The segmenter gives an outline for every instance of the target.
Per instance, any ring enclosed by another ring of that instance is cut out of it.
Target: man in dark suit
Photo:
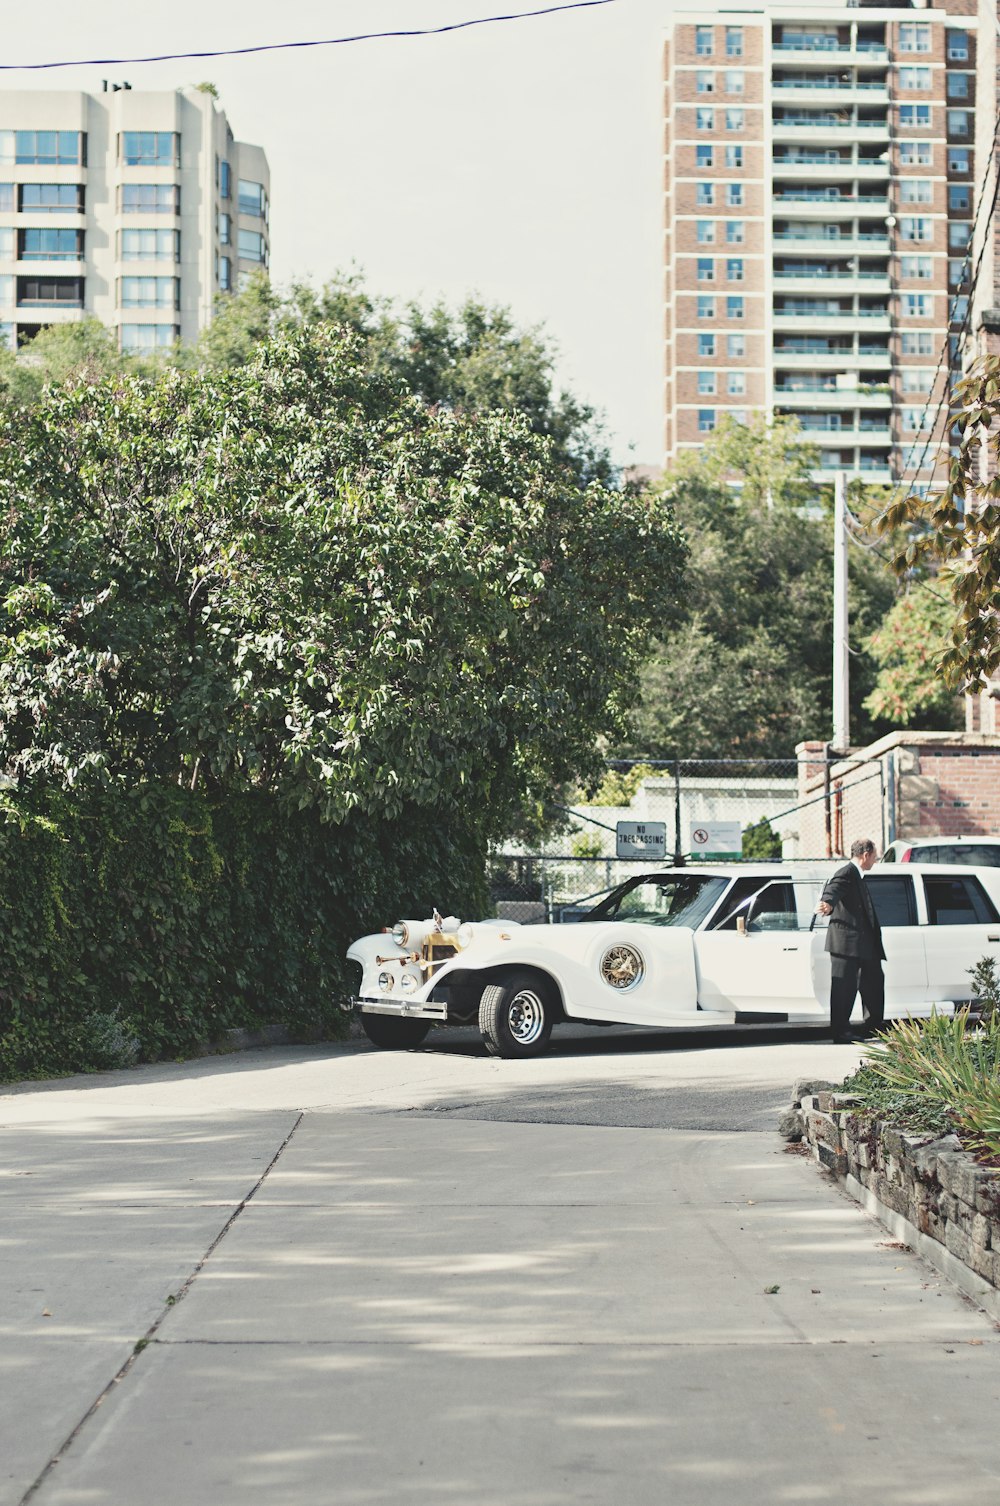
[[[880,927],[869,890],[862,876],[876,863],[877,851],[871,839],[860,839],[851,844],[851,862],[838,869],[826,885],[817,907],[818,913],[831,916],[825,946],[831,957],[831,1032],[834,1042],[849,1043],[882,1029],[884,1014],[884,976],[882,964],[885,958]],[[864,1029],[862,1036],[852,1034],[849,1021],[859,987],[862,1001]]]

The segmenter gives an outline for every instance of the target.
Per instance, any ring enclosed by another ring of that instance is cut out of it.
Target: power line
[[[966,295],[966,307],[962,323],[955,338],[959,350],[967,335],[970,324],[974,297],[987,245],[985,230],[994,214],[1000,197],[1000,169],[995,178],[993,196],[976,265]],[[1000,112],[997,112],[991,146],[970,232],[968,246],[962,267],[959,282],[961,288],[971,264],[973,247],[981,213],[995,159],[1000,128]],[[936,406],[916,467],[910,467],[914,473],[913,486],[918,484],[920,471],[924,465],[943,407],[949,398],[949,383],[946,379]],[[920,416],[919,431],[923,431],[937,381],[949,352],[952,337],[950,329],[950,316],[955,304],[949,306],[949,329],[945,336],[924,406]],[[894,505],[904,487],[904,480],[902,474],[883,513]],[[915,444],[910,451],[911,457]]]
[[[477,26],[531,19],[558,13],[618,3],[618,0],[566,0],[566,2],[525,12],[491,15],[429,28],[384,31],[329,38],[253,45],[248,47],[161,54],[139,57],[93,58],[54,61],[38,63],[0,64],[0,71],[37,71],[71,67],[135,65],[174,61],[199,60],[288,50],[335,46],[385,39],[405,39],[446,34]]]

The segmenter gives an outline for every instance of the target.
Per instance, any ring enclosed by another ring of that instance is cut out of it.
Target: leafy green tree
[[[766,861],[780,859],[782,855],[782,842],[779,834],[774,831],[766,817],[762,817],[759,821],[744,829],[742,836],[742,859],[749,861]]]
[[[919,584],[894,604],[871,639],[869,650],[879,669],[875,685],[864,704],[872,714],[906,726],[918,719],[924,729],[952,730],[964,726],[964,709],[962,702],[940,673],[941,661],[950,644],[955,618],[955,604]]]
[[[686,614],[663,632],[643,672],[642,697],[630,746],[637,754],[660,758],[790,758],[798,741],[821,734],[831,720],[832,525],[828,515],[801,506],[809,483],[810,449],[794,440],[795,430],[784,423],[774,437],[758,428],[727,425],[703,448],[697,462],[687,461],[666,479],[665,490],[689,539],[690,557],[685,582]],[[866,643],[894,600],[892,573],[872,554],[859,551],[851,559],[850,604],[853,639]],[[852,660],[853,738],[861,742],[879,730],[862,705],[874,684],[875,666],[863,651]]]
[[[94,382],[126,369],[143,369],[142,364],[119,353],[114,333],[96,319],[88,318],[78,322],[53,324],[42,328],[32,340],[18,351],[0,350],[0,391],[17,405],[30,405],[38,402],[45,384],[69,381]]]
[[[396,819],[415,806],[476,827],[483,839],[501,834],[557,781],[596,776],[599,740],[622,735],[652,621],[677,594],[684,554],[669,502],[576,483],[521,415],[432,409],[369,367],[363,341],[322,324],[265,342],[245,365],[51,390],[29,414],[5,414],[0,429],[0,548],[5,586],[0,654],[0,768],[24,789],[51,784],[177,782],[212,794],[255,789],[337,821],[353,813]]]
[[[894,566],[901,577],[908,578],[916,568],[933,569],[945,595],[953,597],[955,608],[949,642],[937,661],[944,679],[952,689],[976,688],[1000,670],[1000,630],[997,605],[1000,600],[1000,421],[1000,356],[981,357],[953,391],[951,428],[959,434],[958,448],[947,463],[947,481],[925,494],[914,493],[890,504],[879,519],[880,531],[891,536],[905,529],[905,539],[894,548]]]

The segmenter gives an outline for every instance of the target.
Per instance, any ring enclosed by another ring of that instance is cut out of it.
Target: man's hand
[[[827,902],[821,899],[816,906],[816,910],[818,914],[826,916],[832,913],[832,906]]]

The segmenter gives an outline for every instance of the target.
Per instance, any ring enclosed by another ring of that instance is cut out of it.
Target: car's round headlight
[[[409,933],[408,927],[406,921],[399,921],[393,927],[391,933],[392,939],[394,944],[399,947],[405,946],[408,939]]]
[[[394,977],[390,972],[384,971],[379,974],[378,981],[379,988],[384,992],[391,992],[394,986]]]
[[[458,927],[455,933],[455,938],[459,948],[463,949],[467,948],[474,938],[474,930],[471,923],[464,923]]]
[[[415,991],[419,985],[420,981],[416,975],[406,972],[401,976],[400,983],[400,990],[406,993],[411,993]]]

